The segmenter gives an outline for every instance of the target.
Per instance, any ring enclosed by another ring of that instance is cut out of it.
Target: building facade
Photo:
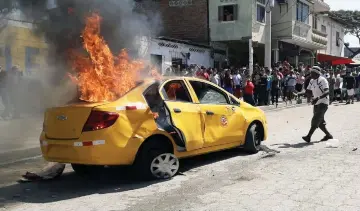
[[[31,76],[36,74],[47,68],[46,56],[48,52],[48,45],[45,40],[38,36],[33,33],[34,24],[24,17],[21,13],[17,11],[10,14],[5,18],[6,22],[2,23],[4,24],[0,32],[0,65],[8,70],[14,65],[18,65],[23,72],[25,76]]]

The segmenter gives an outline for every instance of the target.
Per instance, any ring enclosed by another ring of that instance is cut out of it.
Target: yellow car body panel
[[[132,90],[119,99],[113,102],[87,103],[80,103],[49,109],[44,114],[44,128],[40,137],[40,141],[43,157],[48,161],[64,163],[71,163],[95,165],[132,165],[142,144],[151,137],[162,136],[172,142],[175,156],[179,158],[189,157],[244,145],[246,130],[252,122],[257,121],[264,126],[264,140],[267,140],[267,122],[263,111],[237,99],[233,95],[227,94],[241,105],[240,106],[231,104],[227,105],[201,105],[194,91],[190,85],[189,80],[194,80],[206,83],[210,83],[200,79],[176,78],[167,81],[178,80],[184,81],[194,102],[190,103],[171,101],[165,101],[173,123],[185,136],[186,151],[178,151],[173,136],[159,127],[154,119],[154,115],[148,106],[134,110],[126,110],[125,107],[131,105],[148,105],[143,93],[155,80],[148,80]],[[83,127],[92,111],[103,111],[117,113],[119,117],[112,126],[99,130],[82,132]],[[218,115],[206,116],[206,110],[210,110]],[[181,109],[181,114],[175,113],[176,109]],[[222,116],[226,116],[226,126],[223,121]],[[168,83],[163,80],[162,84]]]

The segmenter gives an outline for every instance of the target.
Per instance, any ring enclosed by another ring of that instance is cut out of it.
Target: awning
[[[330,55],[318,53],[317,56],[317,61],[320,62],[331,62],[332,65],[337,65],[350,64],[355,62],[351,59],[343,57],[332,56]]]

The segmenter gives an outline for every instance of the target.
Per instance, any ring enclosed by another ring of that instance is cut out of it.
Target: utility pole
[[[253,72],[253,44],[252,37],[250,37],[249,40],[249,73],[250,77],[252,76]]]
[[[265,27],[265,57],[264,59],[265,67],[267,67],[271,68],[271,57],[272,53],[271,44],[272,40],[271,31],[271,20],[272,10],[274,6],[274,0],[267,0],[265,11],[266,26]]]

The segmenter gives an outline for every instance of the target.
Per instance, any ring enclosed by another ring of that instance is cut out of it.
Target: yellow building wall
[[[0,46],[1,50],[0,57],[0,65],[5,68],[9,69],[8,68],[14,65],[18,65],[25,75],[29,75],[36,74],[46,69],[47,63],[46,61],[48,45],[43,38],[34,34],[32,27],[26,26],[28,27],[22,26],[20,22],[19,24],[8,24],[4,29],[0,31]]]

